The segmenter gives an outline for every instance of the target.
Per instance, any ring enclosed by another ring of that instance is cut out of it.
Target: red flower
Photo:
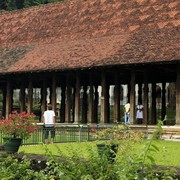
[[[10,115],[9,119],[5,120],[4,117],[0,122],[0,129],[3,133],[4,134],[9,136],[22,138],[26,139],[30,137],[33,132],[37,129],[37,124],[35,120],[35,116],[34,114],[30,114],[23,112],[22,113],[10,114]]]
[[[96,127],[92,127],[91,130],[92,131],[96,131]]]

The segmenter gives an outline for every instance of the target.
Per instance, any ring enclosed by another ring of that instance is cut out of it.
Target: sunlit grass
[[[161,165],[180,166],[180,142],[168,141],[153,141],[153,144],[157,146],[159,149],[159,151],[157,152],[151,152],[151,157],[152,155],[155,160],[156,164]],[[73,151],[78,151],[80,148],[83,155],[83,157],[88,157],[87,145],[96,150],[96,143],[94,142],[84,142],[80,143],[76,142],[77,143],[64,143],[51,145],[47,145],[48,149],[52,152],[53,155],[59,155],[58,148],[61,150],[63,155],[66,156],[71,156],[73,153]],[[21,146],[19,150],[19,152],[29,153],[34,154],[45,154],[46,152],[44,146],[45,145],[40,144],[39,145],[25,146]],[[134,148],[137,154],[141,152],[144,144],[145,144],[145,141],[141,143],[136,143]]]

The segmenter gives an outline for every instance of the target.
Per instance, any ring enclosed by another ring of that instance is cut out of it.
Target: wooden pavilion
[[[49,98],[55,111],[57,108],[57,99],[60,95],[59,115],[60,114],[60,123],[79,123],[80,119],[82,123],[110,123],[110,110],[113,109],[113,121],[119,122],[122,118],[120,111],[123,105],[120,103],[121,85],[128,85],[128,91],[127,96],[131,106],[131,123],[136,124],[136,106],[137,102],[135,96],[136,86],[138,86],[138,100],[143,102],[144,108],[144,124],[156,124],[157,120],[156,87],[156,83],[161,83],[162,87],[161,94],[161,119],[165,118],[166,112],[167,98],[166,83],[175,83],[175,99],[176,114],[175,119],[176,125],[180,124],[180,8],[178,0],[161,1],[157,0],[96,0],[76,1],[72,0],[59,3],[41,6],[0,14],[0,87],[2,94],[2,113],[7,119],[13,108],[13,90],[19,89],[19,93],[20,111],[33,112],[33,91],[36,87],[40,89],[40,101],[41,113],[46,109],[47,101],[47,92],[50,92]],[[109,98],[109,87],[114,86],[114,102],[113,107],[110,107]],[[99,103],[98,87],[101,87],[101,95]],[[60,94],[57,94],[57,88],[60,88]]]

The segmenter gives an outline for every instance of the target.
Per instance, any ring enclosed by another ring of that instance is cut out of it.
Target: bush
[[[90,157],[86,158],[84,157],[81,149],[76,149],[72,146],[68,146],[67,150],[69,153],[73,152],[69,157],[65,157],[65,156],[58,146],[57,146],[61,160],[59,160],[55,155],[54,157],[52,152],[48,150],[47,146],[45,146],[46,151],[49,156],[49,160],[47,164],[47,168],[43,171],[55,179],[76,180],[97,180],[95,179],[104,180],[117,180],[126,179],[130,180],[139,179],[139,180],[144,179],[174,179],[175,175],[174,171],[169,172],[165,170],[160,172],[151,165],[156,163],[152,156],[148,155],[148,151],[160,151],[155,145],[152,145],[152,140],[148,141],[143,150],[137,156],[133,147],[133,143],[137,143],[137,140],[140,141],[142,140],[138,138],[139,134],[135,133],[129,135],[129,139],[122,140],[119,146],[117,155],[115,161],[109,161],[107,155],[99,155],[97,149],[94,149],[91,144],[87,144],[86,148]],[[150,160],[150,164],[146,164],[145,163],[146,159]]]
[[[116,156],[115,161],[109,161],[107,155],[99,155],[97,149],[91,144],[86,144],[86,149],[88,153],[88,157],[84,155],[82,150],[79,148],[74,148],[74,146],[70,144],[67,149],[67,152],[69,152],[69,156],[67,158],[65,155],[57,145],[56,147],[59,153],[59,157],[53,155],[53,153],[49,150],[47,145],[44,145],[44,149],[46,150],[47,160],[46,167],[39,171],[34,171],[31,166],[32,162],[26,158],[24,158],[19,162],[17,159],[10,156],[4,160],[5,159],[0,159],[0,179],[8,180],[15,179],[28,179],[56,180],[54,179],[67,180],[122,180],[126,179],[131,180],[138,179],[136,180],[149,179],[157,180],[160,179],[177,179],[174,170],[169,171],[165,170],[160,170],[151,165],[155,163],[155,159],[147,152],[156,152],[160,150],[154,145],[152,143],[153,138],[148,142],[137,156],[134,147],[134,143],[141,142],[142,139],[138,136],[142,134],[133,132],[127,135],[125,139],[121,140],[118,147],[118,151]],[[145,164],[147,158],[150,162],[150,164]]]
[[[45,180],[49,179],[49,177],[41,172],[34,171],[31,166],[31,161],[25,157],[21,160],[21,161],[17,158],[13,156],[9,156],[5,158],[3,157],[0,158],[0,179],[7,180],[26,180],[24,179],[31,180],[37,180],[42,179],[40,180]]]

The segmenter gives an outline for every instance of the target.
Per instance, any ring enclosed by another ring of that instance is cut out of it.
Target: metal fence
[[[87,124],[81,125],[83,124],[75,124],[77,125],[71,124],[57,124],[55,130],[55,134],[54,143],[60,143],[73,142],[77,142],[94,141],[95,139],[95,135],[100,131],[103,129],[111,127],[118,125],[116,124],[105,124],[107,125],[93,124],[89,125]],[[44,128],[42,123],[38,123],[38,129],[33,133],[32,134],[30,138],[26,140],[24,139],[23,139],[22,145],[26,145],[44,143],[45,141],[45,133],[46,129]],[[135,130],[139,130],[141,129],[142,131],[147,132],[147,127],[142,125],[137,127],[135,126],[131,128]],[[1,131],[0,134],[0,144],[3,144],[3,137],[5,137],[5,136]],[[50,140],[50,131],[49,133],[49,142]]]
[[[94,136],[98,130],[99,129],[97,125],[91,126],[91,127],[87,125],[76,125],[60,126],[60,125],[55,128],[55,134],[54,143],[58,143],[75,142],[92,141],[94,140]],[[42,128],[44,127],[41,125],[39,125],[37,130],[33,133],[32,134],[30,138],[26,140],[24,138],[22,145],[26,145],[35,144],[44,143],[44,139],[46,128]],[[4,136],[2,132],[0,132],[0,142],[2,145],[3,141],[3,138]],[[49,133],[49,141],[51,137],[51,135],[50,137],[51,130]]]

